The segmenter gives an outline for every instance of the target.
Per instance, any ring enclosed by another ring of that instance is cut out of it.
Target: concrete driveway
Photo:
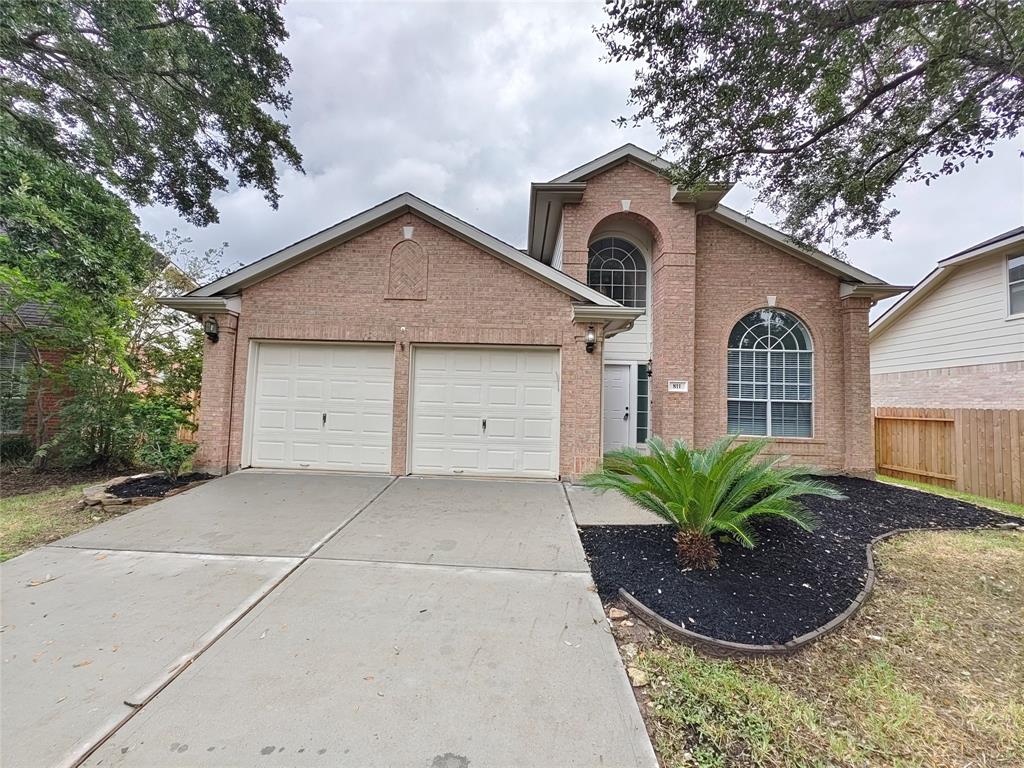
[[[558,483],[248,472],[236,473],[3,564],[3,675],[0,762],[5,766],[75,765],[100,766],[420,766],[431,768],[483,766],[657,766],[655,758],[591,581],[562,487]]]

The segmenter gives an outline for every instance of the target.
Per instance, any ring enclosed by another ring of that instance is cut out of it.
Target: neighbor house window
[[[636,443],[641,444],[645,443],[648,435],[649,419],[649,389],[648,366],[644,364],[637,364],[637,394],[636,417]]]
[[[803,324],[790,314],[766,307],[750,313],[735,325],[729,337],[727,386],[728,432],[737,434],[788,437],[810,437],[812,433],[812,352],[810,336]]]
[[[21,433],[27,402],[27,382],[25,370],[30,358],[28,347],[20,341],[9,336],[0,336],[0,433]]]
[[[1009,311],[1011,315],[1024,314],[1024,254],[1011,257],[1007,261],[1008,268],[1009,290]]]
[[[592,243],[589,250],[587,284],[592,288],[627,307],[645,309],[647,304],[647,273],[646,260],[638,247],[626,239],[615,237],[606,237]]]

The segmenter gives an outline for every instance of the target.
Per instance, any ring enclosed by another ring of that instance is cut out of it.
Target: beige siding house
[[[870,335],[871,347],[872,398],[873,406],[1024,409],[1024,227],[1020,227],[940,261],[937,268],[872,324]]]

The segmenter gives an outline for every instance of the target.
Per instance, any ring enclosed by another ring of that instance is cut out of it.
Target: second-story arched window
[[[587,284],[592,288],[627,307],[646,309],[647,303],[647,265],[643,254],[638,247],[626,239],[618,237],[604,237],[593,242],[589,249]]]

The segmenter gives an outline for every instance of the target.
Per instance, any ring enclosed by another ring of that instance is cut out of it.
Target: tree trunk
[[[676,534],[675,539],[677,546],[677,558],[682,567],[700,570],[710,570],[718,567],[719,550],[712,537],[702,532],[679,530]]]

